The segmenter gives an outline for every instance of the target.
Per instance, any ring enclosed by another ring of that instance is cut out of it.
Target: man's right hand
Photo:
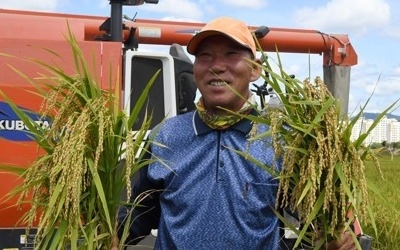
[[[111,246],[110,250],[118,250],[119,248],[118,249],[119,240],[117,236],[114,236],[111,243]]]

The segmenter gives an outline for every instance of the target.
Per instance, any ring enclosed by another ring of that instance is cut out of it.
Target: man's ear
[[[261,66],[261,60],[259,59],[254,59],[254,61],[251,66],[252,67],[251,78],[251,82],[258,80],[261,75],[262,71]]]

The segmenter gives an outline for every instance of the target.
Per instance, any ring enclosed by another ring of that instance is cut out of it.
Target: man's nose
[[[210,69],[214,72],[218,72],[226,70],[227,62],[226,63],[226,58],[222,55],[215,55],[212,60],[210,64]]]

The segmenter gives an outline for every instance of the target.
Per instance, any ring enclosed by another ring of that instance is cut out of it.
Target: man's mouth
[[[224,81],[213,81],[209,83],[211,84],[209,85],[216,86],[225,86],[227,83]]]

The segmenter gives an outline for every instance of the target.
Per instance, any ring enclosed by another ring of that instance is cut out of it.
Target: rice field
[[[375,218],[376,228],[376,234],[371,221],[360,222],[363,224],[364,233],[374,237],[372,249],[377,250],[393,250],[400,249],[400,156],[394,156],[392,160],[390,155],[386,154],[379,155],[383,179],[378,170],[373,166],[372,162],[367,162],[366,167],[366,174],[368,185],[370,186],[369,195],[369,202]]]

